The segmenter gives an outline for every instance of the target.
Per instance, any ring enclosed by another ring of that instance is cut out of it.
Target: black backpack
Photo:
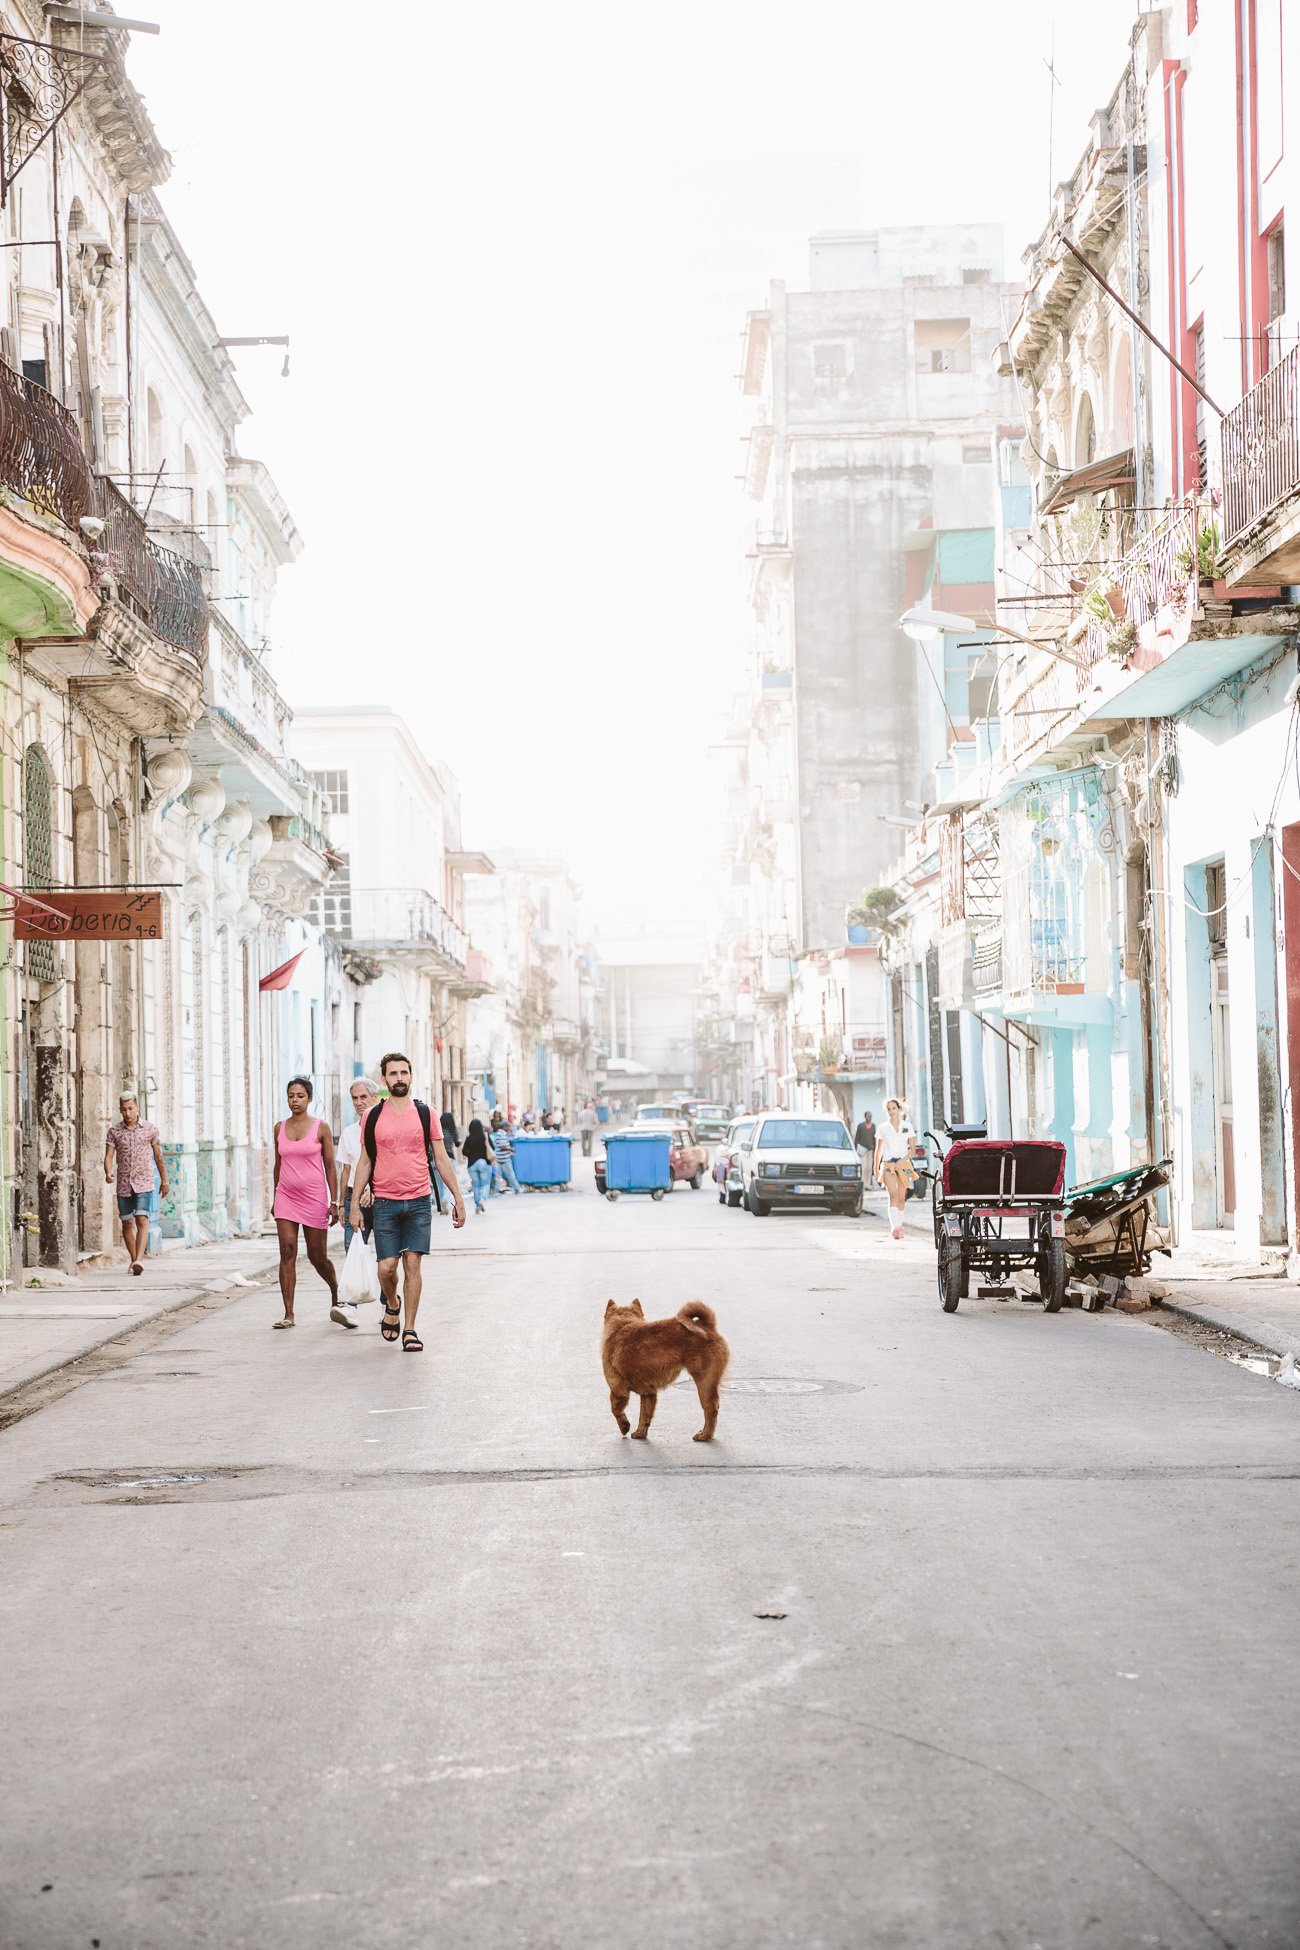
[[[375,1134],[378,1117],[388,1100],[384,1099],[367,1113],[363,1133],[363,1141],[371,1167],[371,1183],[373,1189],[373,1175],[376,1162],[376,1138]],[[432,1146],[431,1114],[428,1105],[417,1099],[414,1104],[420,1119],[425,1142],[425,1149],[430,1178],[431,1189],[435,1185],[437,1176]]]

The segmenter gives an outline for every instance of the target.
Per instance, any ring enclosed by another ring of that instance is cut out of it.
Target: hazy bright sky
[[[163,192],[224,333],[291,332],[292,378],[280,380],[278,352],[240,353],[240,380],[257,413],[241,445],[267,462],[290,500],[308,549],[282,579],[270,667],[290,702],[388,701],[461,778],[467,843],[555,845],[565,851],[595,910],[628,889],[652,906],[699,901],[719,837],[706,757],[748,654],[741,435],[748,421],[734,378],[745,311],[764,304],[770,278],[805,285],[807,236],[818,229],[1001,219],[1010,270],[1047,215],[1049,56],[1055,36],[1057,177],[1084,150],[1087,120],[1122,72],[1136,0],[902,0],[690,0],[642,10],[593,1],[442,7],[401,0],[371,10],[320,0],[118,0],[118,11],[160,21],[161,37],[133,36],[131,69],[175,162]]]

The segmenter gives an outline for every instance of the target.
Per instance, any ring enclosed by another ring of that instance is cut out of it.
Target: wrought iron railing
[[[1078,685],[1081,690],[1091,682],[1090,667],[1111,654],[1122,660],[1131,652],[1138,631],[1164,608],[1190,615],[1199,607],[1201,554],[1205,535],[1216,537],[1214,512],[1208,500],[1194,495],[1170,509],[1126,554],[1116,568],[1113,584],[1121,599],[1117,613],[1109,622],[1090,615],[1084,649],[1087,667],[1079,670]]]
[[[107,477],[95,478],[84,450],[74,415],[45,389],[0,360],[0,487],[9,488],[39,514],[58,521],[82,540],[78,524],[96,514],[106,523],[98,548],[125,604],[165,642],[201,660],[205,656],[208,610],[199,567],[147,537],[143,517]]]
[[[355,945],[380,944],[430,949],[458,970],[464,970],[469,949],[468,937],[430,892],[416,888],[353,889],[351,898],[351,940]]]
[[[0,484],[16,493],[36,511],[76,532],[80,520],[92,512],[94,483],[73,416],[45,389],[0,361]]]
[[[1273,366],[1221,422],[1221,456],[1225,547],[1233,543],[1283,502],[1300,491],[1300,346],[1295,347]]]
[[[106,526],[100,545],[122,600],[154,633],[173,646],[203,660],[208,628],[208,608],[199,568],[148,537],[142,516],[108,477],[101,477],[96,485],[97,509]]]

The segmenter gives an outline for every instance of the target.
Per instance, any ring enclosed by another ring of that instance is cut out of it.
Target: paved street
[[[274,1291],[248,1292],[0,1435],[9,1743],[2,1939],[11,1950],[470,1945],[941,1947],[1291,1946],[1299,1939],[1295,1592],[1300,1397],[1136,1320],[973,1301],[944,1317],[923,1240],[893,1246],[879,1220],[754,1219],[682,1187],[664,1204],[575,1193],[497,1201],[453,1249],[449,1226],[437,1232],[419,1358],[380,1343],[375,1308],[359,1334],[331,1327],[304,1267],[295,1334],[273,1334]],[[617,1437],[596,1348],[611,1293],[665,1314],[696,1295],[714,1304],[734,1355],[715,1446],[692,1444],[699,1408],[687,1385],[665,1398],[646,1446]]]

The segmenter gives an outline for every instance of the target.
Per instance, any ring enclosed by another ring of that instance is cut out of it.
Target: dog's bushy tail
[[[696,1300],[688,1303],[679,1310],[676,1318],[688,1325],[699,1327],[713,1332],[717,1332],[717,1321],[713,1310],[700,1301]]]

